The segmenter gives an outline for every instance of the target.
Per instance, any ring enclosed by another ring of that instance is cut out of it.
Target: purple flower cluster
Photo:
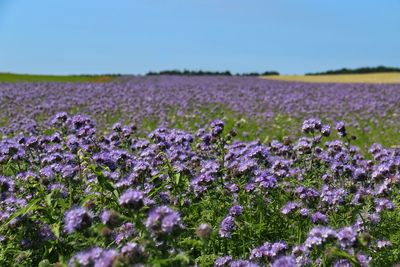
[[[274,120],[276,114],[302,119],[313,117],[322,117],[332,122],[340,118],[346,119],[348,123],[368,132],[368,127],[362,126],[362,120],[389,125],[399,125],[395,114],[399,114],[399,104],[400,100],[398,84],[379,84],[372,86],[368,84],[316,84],[274,81],[250,77],[214,77],[151,76],[147,77],[126,77],[115,82],[90,84],[50,83],[39,84],[25,83],[0,84],[0,98],[5,100],[1,107],[0,121],[7,123],[1,130],[2,134],[17,133],[21,131],[38,132],[44,124],[36,121],[37,116],[56,116],[49,122],[58,127],[70,127],[80,134],[90,134],[91,124],[86,117],[77,117],[71,121],[64,111],[77,110],[95,118],[101,127],[108,126],[111,114],[121,114],[121,121],[128,120],[135,122],[140,122],[147,118],[157,117],[162,127],[173,124],[176,118],[202,118],[204,114],[204,107],[221,106],[238,113],[257,120],[259,127],[269,127],[268,123]],[[311,119],[304,122],[303,132],[320,131],[322,135],[329,135],[330,130],[317,119]],[[211,138],[223,132],[224,124],[217,120],[212,123]],[[217,113],[218,108],[206,109],[207,115]],[[338,123],[339,134],[345,133],[344,128]],[[174,116],[170,116],[171,106],[176,110]],[[125,131],[117,125],[114,129]],[[209,121],[202,120],[203,126]],[[15,108],[17,104],[19,108],[17,113]]]
[[[266,242],[261,246],[252,250],[250,258],[254,259],[261,258],[265,258],[269,260],[275,259],[276,257],[280,255],[288,248],[287,244],[283,242],[279,242],[273,243]]]
[[[156,208],[150,212],[145,224],[151,233],[155,235],[167,234],[171,234],[173,231],[183,227],[179,213],[166,206],[162,206]]]
[[[70,259],[69,264],[70,267],[73,267],[77,265],[84,267],[97,266],[108,267],[112,267],[115,261],[118,254],[115,250],[106,250],[99,248],[94,248],[89,250],[77,253],[77,254]]]

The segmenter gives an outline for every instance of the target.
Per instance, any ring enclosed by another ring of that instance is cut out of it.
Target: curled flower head
[[[331,131],[331,127],[328,125],[323,125],[321,129],[321,134],[324,136],[328,137],[330,135]]]
[[[236,229],[235,221],[233,216],[228,216],[224,218],[221,223],[219,233],[221,237],[229,238],[232,236],[232,232]]]
[[[211,135],[215,137],[220,135],[223,131],[224,127],[224,122],[218,119],[216,120],[214,120],[211,124]]]
[[[394,205],[390,200],[383,198],[378,199],[374,200],[376,212],[379,213],[383,211],[384,210],[390,210],[394,209]]]
[[[337,236],[339,243],[342,248],[346,248],[350,247],[355,243],[356,239],[356,232],[351,228],[353,227],[346,227],[344,228],[338,232]]]
[[[316,119],[308,119],[303,122],[303,124],[302,129],[303,133],[312,133],[316,130],[320,130],[322,125],[320,120]]]
[[[273,262],[271,266],[274,267],[295,267],[297,266],[295,258],[292,256],[282,256]]]
[[[119,214],[113,210],[111,210],[105,209],[100,215],[101,222],[106,225],[111,226],[113,226],[117,224],[119,220]]]
[[[392,245],[390,241],[388,240],[378,240],[376,243],[376,247],[379,249],[384,249],[382,248],[390,247]]]
[[[92,222],[93,216],[90,212],[85,209],[81,207],[77,207],[70,210],[65,213],[64,218],[64,223],[65,223],[64,227],[67,232],[70,233],[84,229],[91,226]]]
[[[134,234],[134,225],[131,223],[125,223],[117,230],[115,238],[116,245],[121,243],[125,240],[133,236]]]
[[[137,243],[131,242],[129,243],[128,243],[121,248],[121,255],[126,263],[131,264],[135,263],[140,262],[141,258],[144,256],[145,250],[143,246]]]
[[[243,212],[243,207],[239,205],[235,205],[231,207],[229,211],[229,215],[234,216],[238,216],[242,214]]]
[[[281,210],[282,214],[286,215],[294,211],[300,207],[300,204],[296,202],[287,202],[283,208]]]
[[[339,135],[342,137],[346,136],[346,133],[345,122],[341,121],[337,123],[336,126],[336,130],[337,130]]]
[[[337,237],[337,233],[333,230],[328,227],[314,227],[310,232],[304,244],[306,248],[312,248],[312,247],[321,245],[329,239],[334,239]]]
[[[143,192],[136,190],[128,189],[120,196],[119,200],[119,204],[122,206],[129,208],[139,209],[140,208],[143,206],[144,196]]]
[[[152,210],[149,215],[146,221],[145,225],[150,231],[154,235],[169,234],[178,229],[183,227],[181,222],[181,218],[179,213],[166,206],[161,206]]]
[[[269,260],[275,259],[275,258],[283,253],[287,248],[287,244],[284,242],[279,242],[273,243],[265,242],[263,245],[252,250],[250,258],[252,259],[261,258],[266,258]]]
[[[351,267],[353,266],[349,261],[345,259],[340,259],[342,260],[339,260],[334,263],[334,267]]]
[[[328,219],[326,215],[320,212],[316,212],[312,214],[311,219],[314,224],[319,223],[327,223],[328,221]]]
[[[94,248],[89,250],[80,252],[73,256],[70,260],[68,266],[70,267],[81,266],[86,267],[95,266],[108,267],[112,267],[117,258],[118,254],[117,251],[110,249],[112,250],[106,250],[99,248]]]
[[[231,261],[232,261],[232,257],[230,256],[225,256],[217,258],[214,264],[217,267],[221,267],[228,266]]]
[[[51,124],[56,125],[61,125],[67,121],[68,119],[69,118],[67,113],[65,112],[59,112],[61,113],[57,113],[51,120]]]

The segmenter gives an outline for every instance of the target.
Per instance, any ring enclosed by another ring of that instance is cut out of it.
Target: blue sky
[[[179,69],[228,70],[239,72],[277,70],[286,74],[294,74],[338,68],[384,65],[400,67],[400,0],[375,1],[365,0],[198,0],[82,0],[0,0],[0,72],[63,74],[102,73],[145,73],[150,70]]]

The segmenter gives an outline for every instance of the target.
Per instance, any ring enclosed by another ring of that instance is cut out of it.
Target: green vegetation
[[[24,74],[4,73],[0,73],[0,82],[13,82],[11,83],[18,82],[106,82],[110,81],[121,75],[108,74],[104,75],[40,75]]]

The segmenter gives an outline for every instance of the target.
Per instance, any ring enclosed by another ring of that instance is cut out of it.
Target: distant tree
[[[275,71],[267,71],[261,74],[261,75],[265,76],[272,75],[280,75],[279,72]]]
[[[273,71],[266,71],[262,73],[253,72],[247,73],[241,73],[243,74],[238,73],[237,76],[264,76],[275,75],[279,75],[279,72]]]
[[[373,73],[394,72],[400,72],[400,68],[392,67],[380,66],[376,66],[378,67],[363,67],[354,69],[350,69],[344,68],[336,70],[329,70],[324,72],[308,73],[304,74],[309,76],[316,75],[325,75],[346,74],[360,74]]]

